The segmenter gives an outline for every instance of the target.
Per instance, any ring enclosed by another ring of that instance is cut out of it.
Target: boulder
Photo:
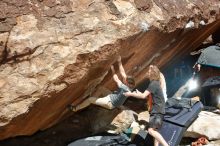
[[[137,116],[137,113],[125,107],[122,107],[111,110],[108,110],[100,107],[94,106],[92,106],[92,107],[85,111],[85,112],[84,116],[87,120],[84,122],[90,125],[89,131],[90,131],[94,134],[105,132],[116,133],[118,134],[123,132],[125,130],[131,126],[131,125],[135,120],[135,116]]]
[[[193,123],[187,130],[184,135],[184,137],[187,137],[198,138],[202,136],[206,136],[208,139],[209,140],[219,140],[220,138],[220,115],[211,112],[205,111],[201,111],[198,117]]]
[[[220,140],[215,140],[217,141],[212,141],[208,144],[205,146],[219,146],[220,144]]]
[[[69,103],[77,104],[103,87],[113,90],[117,87],[112,81],[109,71],[110,65],[114,64],[118,56],[121,55],[123,64],[127,73],[135,77],[137,84],[144,80],[144,76],[148,65],[152,63],[156,64],[162,69],[180,57],[190,52],[200,45],[202,42],[220,26],[219,15],[219,0],[191,1],[175,1],[169,0],[165,1],[153,0],[152,3],[144,3],[121,0],[82,0],[78,1],[70,0],[23,0],[15,1],[1,0],[0,5],[1,12],[0,17],[0,91],[0,140],[21,135],[30,135],[40,130],[44,130],[56,124],[66,118],[68,114],[66,108]]]

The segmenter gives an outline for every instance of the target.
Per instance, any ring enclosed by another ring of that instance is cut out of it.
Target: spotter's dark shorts
[[[160,129],[162,125],[163,121],[163,115],[161,114],[152,114],[150,115],[149,124],[149,128]]]

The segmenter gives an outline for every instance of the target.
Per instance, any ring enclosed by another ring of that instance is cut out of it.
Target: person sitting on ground
[[[118,86],[118,90],[106,96],[101,98],[95,97],[90,97],[85,100],[80,104],[76,106],[70,105],[69,106],[70,110],[74,111],[75,112],[82,109],[87,107],[91,104],[94,104],[103,107],[107,109],[112,109],[116,107],[118,107],[124,104],[124,103],[127,98],[123,93],[130,91],[134,88],[135,84],[134,78],[126,75],[124,68],[121,62],[121,57],[119,57],[117,61],[118,61],[119,71],[123,79],[123,81],[120,80],[115,72],[114,67],[115,66],[111,65],[111,70],[113,75],[113,79],[117,85]]]
[[[195,73],[196,73],[200,72],[201,68],[201,64],[200,64],[196,62],[196,63],[193,67]]]
[[[160,71],[157,66],[151,64],[146,74],[147,78],[151,79],[150,80],[150,83],[148,87],[143,93],[137,90],[132,92],[131,91],[124,93],[125,96],[129,96],[142,99],[146,99],[149,97],[147,96],[152,97],[152,108],[150,112],[150,116],[149,123],[148,133],[154,137],[154,146],[158,146],[160,142],[163,146],[168,146],[167,142],[166,142],[162,136],[158,131],[158,129],[160,129],[162,125],[163,119],[165,112],[165,102],[163,92],[160,83]]]

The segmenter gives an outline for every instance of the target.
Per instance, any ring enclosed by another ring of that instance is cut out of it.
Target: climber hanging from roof
[[[121,59],[120,55],[117,61],[118,61],[119,71],[123,79],[122,82],[118,77],[118,76],[115,72],[114,66],[112,64],[111,66],[111,70],[113,75],[113,79],[117,85],[118,86],[118,90],[113,92],[113,93],[107,95],[107,96],[99,98],[100,97],[90,97],[85,100],[80,104],[76,106],[70,105],[67,107],[71,110],[75,112],[82,109],[88,107],[90,104],[94,104],[103,107],[107,109],[112,109],[119,106],[123,105],[127,98],[123,93],[130,91],[134,88],[135,84],[134,78],[126,75],[124,68],[121,61]]]

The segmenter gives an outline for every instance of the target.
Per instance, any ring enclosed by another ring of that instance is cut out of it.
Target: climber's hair
[[[134,87],[135,85],[135,81],[133,76],[127,76],[126,81],[130,86]]]
[[[158,67],[154,65],[150,65],[147,70],[146,76],[149,80],[153,81],[152,80],[160,81],[160,71]]]

